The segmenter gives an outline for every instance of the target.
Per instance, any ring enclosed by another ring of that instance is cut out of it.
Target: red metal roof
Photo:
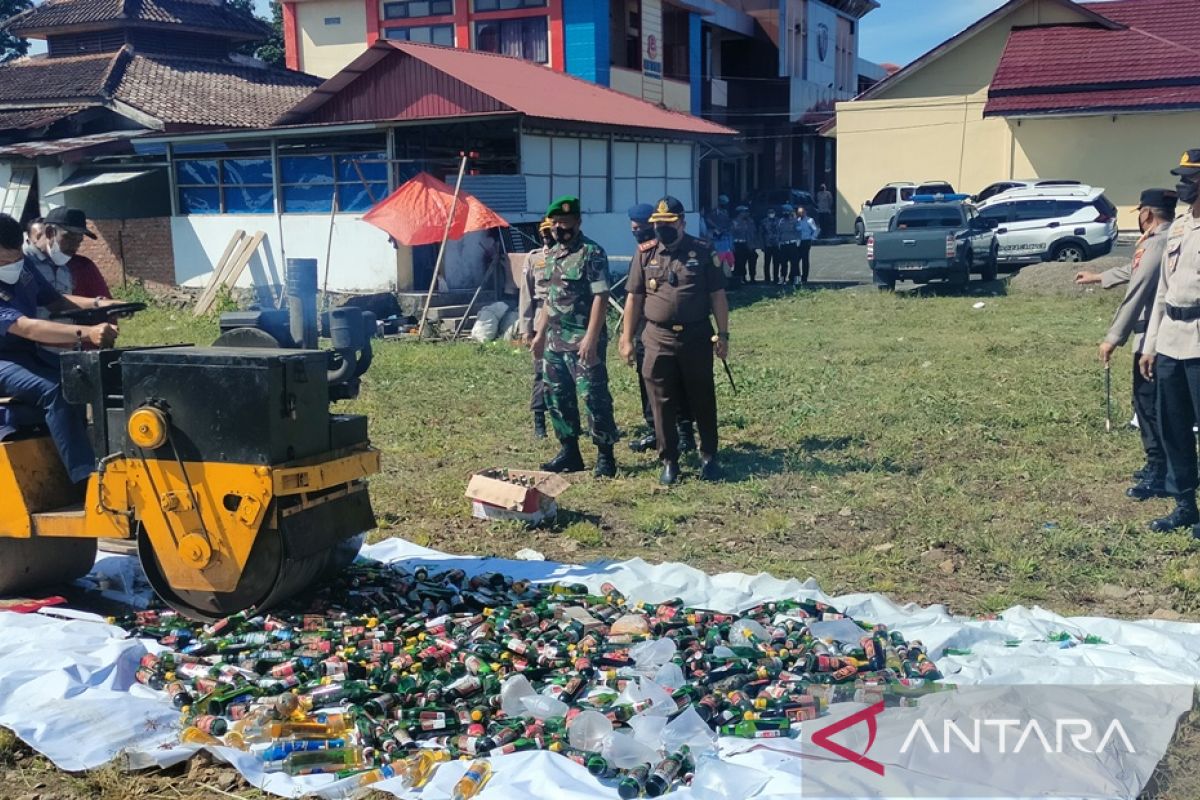
[[[400,41],[381,40],[280,118],[277,123],[428,119],[474,114],[516,113],[539,119],[687,133],[694,135],[733,135],[737,131],[693,116],[664,109],[644,101],[515,57]]]
[[[1124,110],[1148,110],[1200,106],[1200,22],[1196,0],[1119,0],[1086,6],[1122,26],[1114,30],[1090,25],[1054,25],[1012,30],[992,82],[984,115],[1014,115],[1024,113],[1100,113]]]

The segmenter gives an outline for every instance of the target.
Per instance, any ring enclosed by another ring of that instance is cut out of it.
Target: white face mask
[[[54,264],[60,267],[66,266],[72,257],[71,255],[65,253],[61,250],[57,241],[51,243],[49,257]]]
[[[12,285],[17,283],[21,275],[24,264],[24,260],[20,260],[6,265],[0,266],[0,282]]]

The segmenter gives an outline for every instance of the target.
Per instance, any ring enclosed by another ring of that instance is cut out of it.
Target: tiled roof
[[[58,121],[88,109],[95,106],[58,106],[54,107],[29,108],[9,110],[0,110],[0,131],[15,130],[30,130],[47,127]]]
[[[299,72],[239,65],[230,62],[166,57],[155,55],[134,55],[114,93],[115,98],[151,115],[169,126],[259,127],[267,124],[300,101],[321,83],[321,79]]]
[[[29,104],[47,100],[100,99],[105,95],[114,67],[118,66],[119,53],[105,53],[54,59],[37,57],[16,60],[0,66],[0,104],[18,102]]]
[[[90,100],[89,105],[106,105],[118,100],[169,127],[258,127],[266,124],[297,103],[322,81],[318,78],[294,71],[248,66],[222,60],[205,60],[138,54],[126,47],[115,53],[65,58],[28,58],[0,66],[0,113],[15,113],[40,102]],[[0,123],[0,130],[12,127]]]
[[[673,111],[516,57],[395,40],[380,40],[276,122],[280,124],[391,119],[427,119],[470,114],[515,113],[546,120],[720,136],[734,135],[737,131],[688,114]],[[389,70],[399,57],[429,67],[419,71]]]
[[[217,4],[192,0],[47,0],[41,4],[6,21],[5,27],[19,34],[63,28],[97,25],[104,22],[166,24],[239,34],[239,38],[263,38],[270,34],[269,25],[228,7],[223,3]]]
[[[1116,30],[1093,26],[1059,25],[1013,29],[992,81],[985,115],[1011,115],[1025,112],[1034,113],[1102,112],[1200,106],[1200,64],[1195,43],[1200,41],[1200,20],[1195,13],[1197,0],[1118,0],[1087,6],[1122,26]]]

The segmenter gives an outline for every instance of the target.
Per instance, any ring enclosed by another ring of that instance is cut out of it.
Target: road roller
[[[94,563],[99,539],[132,539],[149,582],[164,602],[191,618],[210,620],[248,609],[267,610],[349,564],[375,523],[366,480],[381,469],[379,452],[370,445],[366,417],[330,412],[334,402],[354,397],[371,359],[372,314],[348,307],[334,309],[324,320],[332,349],[319,349],[315,261],[296,259],[288,261],[285,307],[223,314],[220,337],[210,346],[188,345],[63,352],[61,359],[64,399],[85,408],[98,467],[83,487],[71,483],[51,439],[28,408],[9,407],[10,433],[0,445],[0,595],[29,592],[73,580],[87,573]],[[88,314],[137,311],[133,306],[67,312],[78,324],[89,324]]]

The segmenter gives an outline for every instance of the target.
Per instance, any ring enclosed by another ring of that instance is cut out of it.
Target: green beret
[[[579,216],[581,207],[579,198],[571,195],[564,195],[553,201],[548,208],[546,214],[547,219],[559,216]]]

